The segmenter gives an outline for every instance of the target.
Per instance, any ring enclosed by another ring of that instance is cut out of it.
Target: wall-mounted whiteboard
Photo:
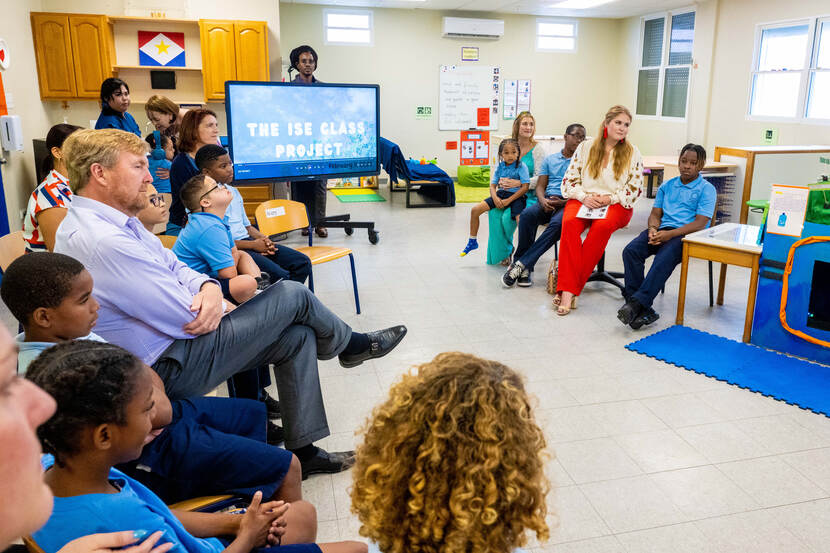
[[[441,65],[439,71],[439,130],[466,130],[470,129],[489,130],[498,130],[499,67],[472,65],[467,66]],[[478,108],[488,108],[489,118],[489,125],[478,126]]]

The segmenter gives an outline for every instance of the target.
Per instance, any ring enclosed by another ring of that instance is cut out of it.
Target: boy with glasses
[[[148,206],[143,209],[137,214],[137,218],[148,231],[152,233],[156,227],[167,223],[169,219],[169,210],[168,203],[165,201],[164,194],[158,192],[152,184],[147,184],[147,195],[149,202]]]
[[[256,277],[260,275],[260,270],[248,254],[237,249],[229,228],[225,220],[225,213],[233,197],[225,185],[203,174],[197,174],[183,185],[180,193],[183,204],[189,212],[187,224],[180,234],[172,250],[178,259],[195,271],[206,274],[218,280],[225,298],[238,304],[250,299],[256,293],[257,287]]]

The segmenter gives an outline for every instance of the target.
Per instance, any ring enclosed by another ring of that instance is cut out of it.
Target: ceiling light
[[[549,7],[560,9],[573,9],[577,10],[582,9],[587,9],[612,2],[613,0],[564,0],[566,1],[555,3]]]

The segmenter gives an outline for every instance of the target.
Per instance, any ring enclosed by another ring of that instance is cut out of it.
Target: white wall
[[[31,138],[43,137],[50,124],[50,120],[39,98],[34,49],[28,12],[41,10],[41,0],[16,0],[12,2],[4,2],[0,19],[0,36],[6,41],[9,53],[10,67],[1,73],[9,107],[9,114],[21,115],[24,139],[24,152],[4,153],[7,163],[1,166],[6,202],[11,230],[19,230],[21,226],[20,210],[26,208],[28,196],[37,184]]]
[[[619,101],[616,82],[620,24],[618,20],[580,19],[577,54],[535,52],[535,17],[503,14],[470,14],[471,17],[499,18],[505,20],[505,36],[499,40],[446,39],[441,36],[442,17],[449,14],[432,10],[374,9],[374,46],[327,46],[323,44],[323,7],[305,4],[282,3],[280,7],[281,25],[280,35],[286,60],[291,49],[302,44],[310,44],[319,54],[319,67],[315,74],[321,81],[338,82],[377,83],[381,85],[381,134],[399,144],[405,156],[430,158],[437,156],[441,167],[454,176],[458,162],[458,151],[445,151],[445,141],[458,140],[459,131],[438,131],[438,68],[442,64],[460,64],[461,46],[476,46],[480,48],[480,61],[471,63],[500,66],[503,79],[528,78],[532,80],[531,111],[537,119],[537,132],[541,134],[561,134],[569,123],[582,122],[593,135],[608,107]],[[433,120],[415,121],[415,108],[420,105],[433,106]],[[499,132],[509,133],[513,122],[500,119]]]

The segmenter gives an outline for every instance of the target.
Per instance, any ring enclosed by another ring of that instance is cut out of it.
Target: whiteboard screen
[[[497,130],[498,124],[499,68],[491,66],[465,66],[441,65],[439,72],[439,130],[466,130],[470,129],[489,130]],[[489,125],[479,127],[477,115],[479,108],[487,108],[489,115]]]

